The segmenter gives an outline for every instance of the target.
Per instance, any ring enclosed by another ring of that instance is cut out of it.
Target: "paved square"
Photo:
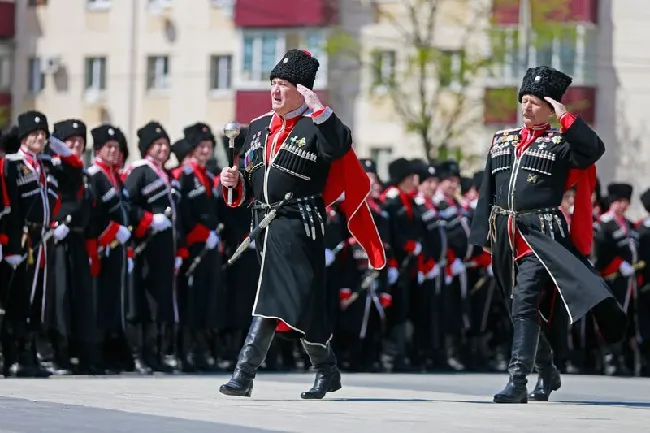
[[[299,398],[301,391],[309,387],[313,378],[312,374],[262,374],[256,380],[252,398],[229,398],[218,393],[219,386],[228,376],[174,376],[56,377],[48,379],[9,379],[0,381],[0,433],[78,433],[167,432],[200,433],[306,432],[313,433],[337,432],[374,433],[395,431],[399,428],[408,433],[431,432],[486,432],[523,430],[532,433],[555,431],[577,432],[588,429],[590,433],[619,431],[648,433],[650,418],[650,380],[584,376],[564,376],[562,389],[551,396],[551,403],[531,402],[526,405],[496,405],[491,402],[492,394],[501,389],[507,379],[507,375],[363,375],[343,374],[343,389],[321,401],[304,401]]]

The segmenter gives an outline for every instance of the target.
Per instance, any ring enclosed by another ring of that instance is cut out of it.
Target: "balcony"
[[[558,23],[570,23],[574,22],[598,24],[598,0],[551,0],[543,2],[534,0],[529,0],[533,22],[540,21]],[[516,25],[519,20],[519,10],[520,0],[493,0],[493,4],[492,11],[495,25]]]
[[[326,27],[336,23],[337,17],[336,0],[295,0],[282,2],[275,0],[237,0],[235,4],[234,21],[236,26],[242,28],[312,27]]]
[[[11,93],[7,92],[0,92],[0,131],[10,126],[11,118],[11,110],[12,100]]]
[[[489,88],[485,90],[484,99],[484,124],[500,126],[509,125],[517,125],[519,105],[517,100],[518,94],[518,87],[501,87],[499,88]],[[597,92],[595,87],[589,86],[571,86],[564,95],[562,101],[570,112],[581,117],[589,124],[595,126],[596,117],[596,106],[597,100],[596,96]]]
[[[15,34],[15,3],[0,0],[0,39],[12,39]]]
[[[271,101],[270,90],[261,90],[257,91],[236,91],[235,114],[236,121],[242,124],[248,124],[251,120],[256,118],[271,110]],[[328,99],[326,91],[316,91],[316,93],[324,104],[327,104]]]

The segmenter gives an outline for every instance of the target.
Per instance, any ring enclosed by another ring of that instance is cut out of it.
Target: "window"
[[[106,57],[92,57],[85,60],[85,91],[101,91],[106,90]]]
[[[170,85],[170,77],[169,56],[150,56],[147,60],[147,90],[162,90],[169,89]]]
[[[45,75],[42,71],[41,64],[41,59],[36,57],[32,57],[34,58],[29,58],[28,63],[29,78],[28,85],[28,89],[31,94],[36,94],[44,90]]]
[[[396,60],[396,52],[387,50],[377,50],[372,53],[373,77],[373,86],[385,86],[394,84]]]
[[[111,5],[111,0],[87,0],[87,5],[88,9],[97,10],[102,10],[109,9]]]
[[[233,14],[234,4],[235,0],[211,0],[212,5],[220,9],[228,16],[232,16]]]
[[[210,90],[227,90],[232,88],[232,55],[215,55],[210,57]]]
[[[6,91],[11,88],[12,74],[12,63],[10,55],[0,54],[0,91]]]
[[[267,82],[269,79],[269,75],[278,60],[278,57],[282,54],[280,44],[279,34],[269,33],[255,35],[245,35],[243,41],[243,55],[242,76],[245,81],[262,81]]]
[[[595,82],[596,77],[594,75],[597,52],[596,48],[595,27],[589,24],[577,24],[562,31],[555,31],[552,36],[543,36],[531,35],[531,42],[523,47],[523,40],[519,41],[517,28],[504,28],[497,31],[494,39],[493,52],[495,60],[493,75],[499,83],[517,85],[525,73],[527,60],[530,65],[542,65],[551,66],[564,72],[573,77],[576,84],[589,84]]]
[[[439,85],[443,88],[454,90],[460,90],[462,83],[463,65],[464,53],[461,51],[443,51],[439,63],[438,73]]]

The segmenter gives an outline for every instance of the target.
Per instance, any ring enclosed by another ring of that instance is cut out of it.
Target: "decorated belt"
[[[254,210],[261,211],[269,211],[273,209],[277,209],[280,205],[281,201],[276,202],[268,204],[259,200],[257,200],[253,203],[252,208]],[[322,193],[320,193],[309,196],[292,198],[286,202],[282,202],[282,206],[297,204],[304,202],[311,202],[311,201],[322,197]]]

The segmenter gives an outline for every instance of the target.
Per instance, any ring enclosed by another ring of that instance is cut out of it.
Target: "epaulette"
[[[95,165],[91,165],[93,166],[89,167],[87,171],[90,176],[94,176],[96,174],[100,171],[100,168],[97,166]]]
[[[502,135],[508,133],[508,134],[512,132],[519,131],[523,128],[520,127],[515,127],[517,128],[512,128],[501,130],[496,132],[495,135]]]
[[[426,203],[424,197],[418,195],[418,196],[415,197],[414,200],[415,203],[420,206],[424,205]]]
[[[12,154],[9,154],[5,155],[5,159],[6,159],[9,161],[19,161],[24,160],[24,155],[16,153]]]
[[[267,116],[274,114],[274,111],[272,110],[268,112],[253,119],[249,122],[249,124],[253,122],[261,119]]]
[[[390,187],[386,192],[385,197],[388,198],[392,199],[398,197],[399,195],[399,190],[395,187]]]
[[[126,169],[139,167],[141,166],[148,165],[148,164],[147,160],[143,159],[132,162]]]
[[[613,215],[610,213],[605,213],[601,215],[599,221],[604,223],[608,223],[612,221],[613,219]]]

